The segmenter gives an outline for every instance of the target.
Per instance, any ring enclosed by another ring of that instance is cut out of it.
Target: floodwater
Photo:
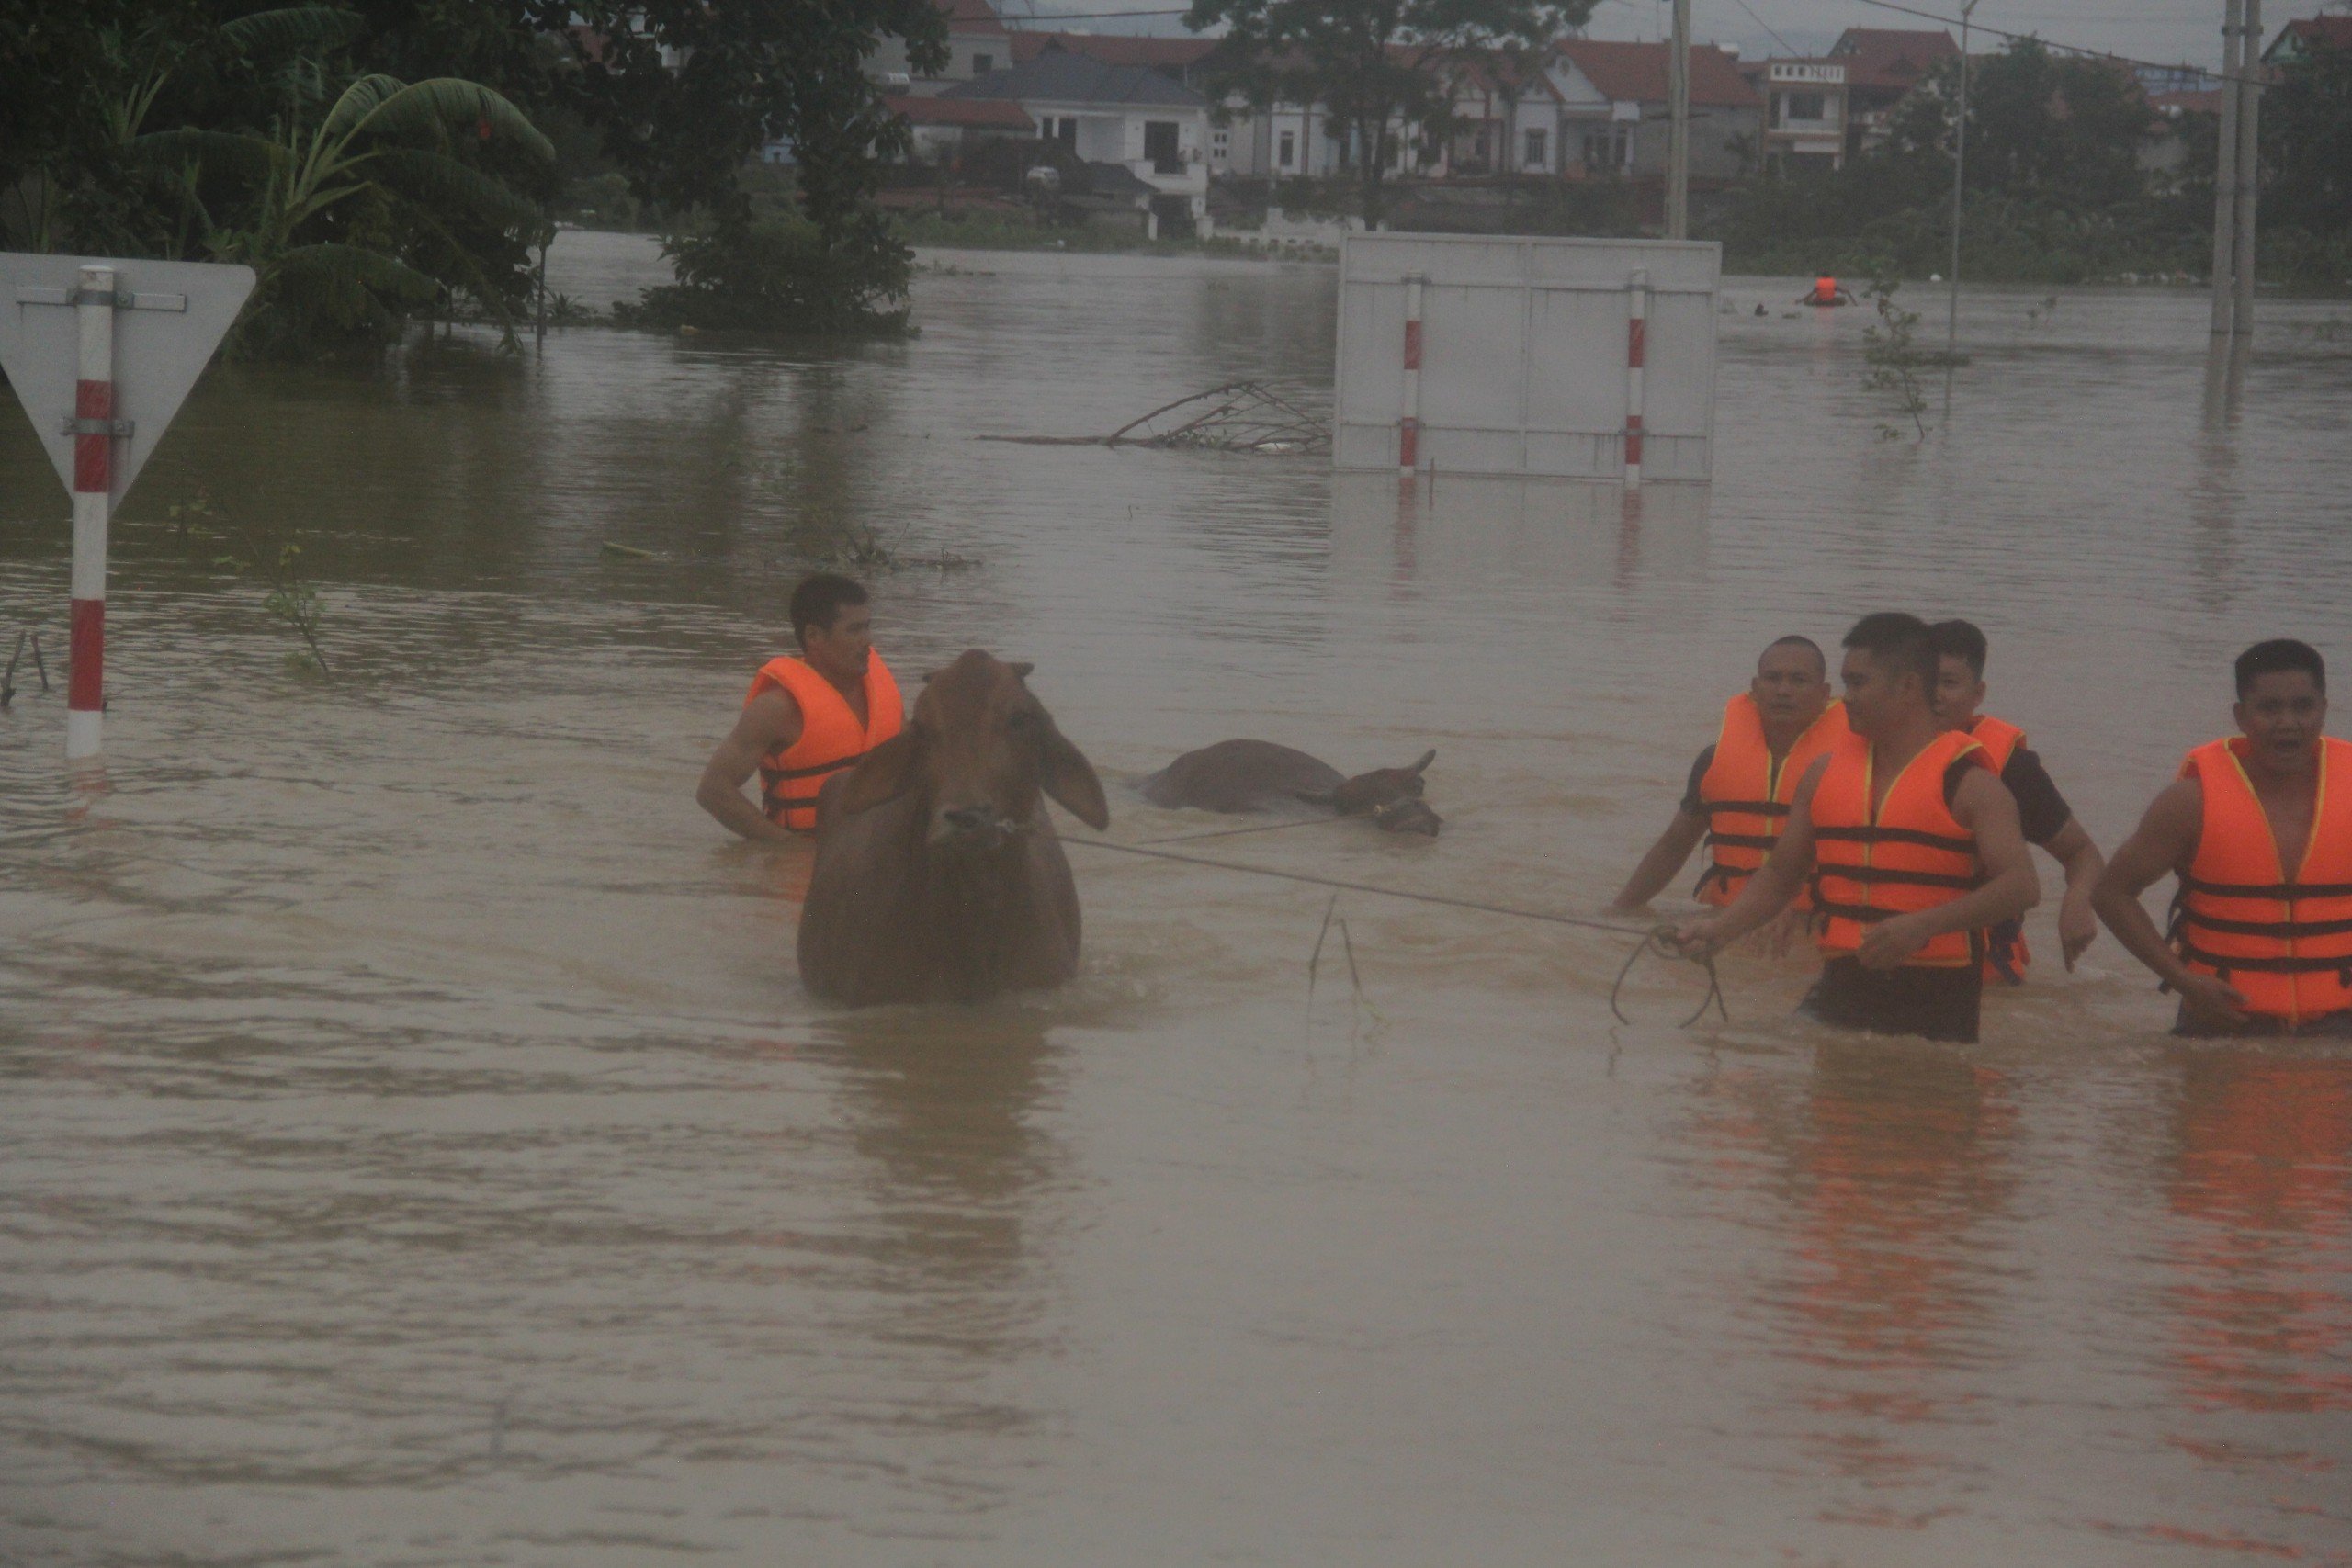
[[[842,354],[573,329],[510,361],[477,333],[412,354],[390,377],[232,368],[204,384],[133,495],[114,558],[108,764],[101,781],[62,768],[62,687],[0,712],[0,1559],[12,1564],[2172,1563],[2352,1562],[2352,1056],[2339,1047],[2176,1043],[2165,1002],[2111,943],[1989,1004],[1980,1047],[1832,1037],[1784,1021],[1804,967],[1727,961],[1730,1021],[1684,1029],[1691,975],[1640,968],[1611,1021],[1621,937],[1350,892],[1309,987],[1324,890],[1080,849],[1085,973],[1062,992],[978,1008],[835,1011],[799,990],[791,941],[805,853],[729,843],[691,796],[812,548],[872,534],[882,648],[907,672],[975,644],[1028,660],[1061,726],[1115,783],[1236,733],[1291,740],[1353,771],[1437,749],[1435,842],[1333,823],[1194,846],[1228,861],[1562,912],[1593,913],[1656,829],[1758,646],[1889,605],[1973,616],[1994,637],[1993,709],[2027,726],[2093,834],[2111,843],[2191,745],[2227,726],[2227,658],[2259,635],[2303,634],[2352,670],[2352,344],[2344,304],[2269,302],[2251,364],[2209,376],[2202,300],[2167,290],[1971,292],[1963,369],[1928,441],[1882,438],[1852,311],[1783,317],[1794,279],[1729,284],[1713,491],[1558,492],[1442,478],[1433,502],[1302,459],[982,444],[975,435],[1096,433],[1188,389],[1257,376],[1328,403],[1334,275],[1308,265],[996,254],[933,258],[913,343]],[[17,415],[0,418],[0,623],[64,644],[65,500]],[[322,682],[204,528],[288,529],[323,597]],[[658,276],[643,241],[567,235],[556,285],[603,300]],[[1132,843],[1220,826],[1114,790],[1114,836]],[[202,492],[211,512],[183,542],[166,510]]]

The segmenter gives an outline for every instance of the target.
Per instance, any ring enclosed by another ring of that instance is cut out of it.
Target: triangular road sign
[[[114,313],[114,418],[130,423],[130,434],[114,444],[111,502],[119,504],[255,286],[254,271],[243,265],[0,253],[0,363],[66,488],[74,488],[74,435],[65,428],[75,413],[79,338],[75,298],[79,269],[92,265],[111,267],[116,275],[117,305]]]

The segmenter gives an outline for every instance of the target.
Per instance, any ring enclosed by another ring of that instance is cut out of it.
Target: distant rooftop
[[[1162,72],[1145,65],[1115,65],[1058,47],[1048,47],[1035,58],[1002,71],[993,71],[944,90],[942,98],[989,98],[1069,103],[1120,104],[1141,107],[1204,107],[1207,100]]]

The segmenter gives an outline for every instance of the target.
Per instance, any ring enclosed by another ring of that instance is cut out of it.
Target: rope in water
[[[1663,928],[1644,928],[1594,919],[1526,908],[1229,862],[1142,845],[1120,843],[1105,840],[1065,836],[1060,841],[1166,861],[1298,883],[1596,931],[1643,939],[1619,973],[1611,993],[1611,1010],[1621,1022],[1630,1022],[1619,1007],[1619,995],[1634,964],[1647,952],[1683,958],[1659,943]],[[1695,1023],[1713,1005],[1729,1022],[1713,956],[1685,960],[1700,964],[1708,976],[1709,988],[1698,1010],[1681,1027]]]

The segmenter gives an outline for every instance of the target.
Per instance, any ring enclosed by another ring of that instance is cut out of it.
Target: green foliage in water
[[[677,277],[676,283],[645,290],[639,302],[616,304],[614,316],[621,324],[670,330],[781,332],[830,334],[895,335],[906,333],[909,312],[904,301],[912,268],[912,253],[875,213],[853,223],[833,242],[815,223],[797,216],[752,220],[702,232],[670,236],[662,244]]]
[[[366,15],[329,5],[294,6],[223,17],[224,6],[97,0],[23,18],[25,0],[0,0],[0,57],[30,39],[54,73],[39,83],[17,80],[22,55],[0,64],[0,89],[23,136],[0,152],[0,243],[34,249],[244,263],[260,276],[254,296],[231,340],[231,353],[303,357],[384,342],[407,314],[460,293],[503,319],[528,290],[527,244],[541,231],[551,148],[517,107],[490,85],[452,74],[409,81],[369,65],[386,51]],[[470,56],[476,43],[455,27],[440,46],[443,58]],[[380,13],[413,11],[409,0],[382,0]]]
[[[327,677],[333,674],[318,636],[324,615],[323,601],[301,568],[302,548],[269,523],[231,523],[220,515],[201,486],[186,500],[171,504],[167,513],[183,543],[225,548],[230,552],[214,557],[211,564],[258,582],[266,591],[261,604],[266,613],[300,637],[305,650],[288,654],[288,664],[298,671]]]

